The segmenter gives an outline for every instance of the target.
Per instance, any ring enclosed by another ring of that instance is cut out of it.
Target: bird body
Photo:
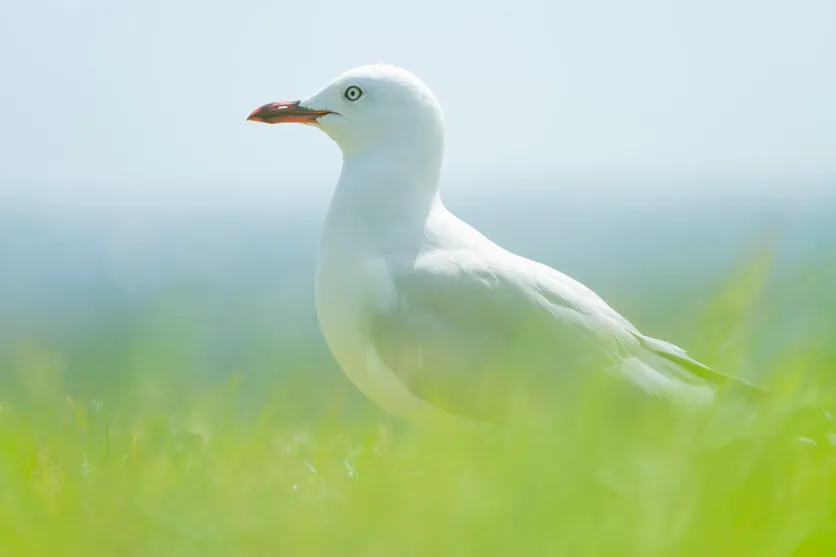
[[[364,394],[389,412],[417,422],[440,416],[484,420],[503,415],[524,397],[571,393],[587,374],[601,374],[627,391],[642,397],[664,400],[678,406],[703,408],[713,401],[717,384],[729,378],[693,360],[680,347],[646,336],[587,287],[552,268],[504,250],[450,212],[442,202],[438,188],[443,152],[444,128],[440,105],[421,80],[396,67],[377,65],[352,69],[306,100],[289,103],[273,103],[256,110],[249,119],[270,123],[293,121],[318,126],[337,142],[343,153],[343,166],[323,227],[316,272],[316,309],[323,335],[341,369]]]

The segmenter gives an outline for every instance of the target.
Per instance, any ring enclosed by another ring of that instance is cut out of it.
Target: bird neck
[[[329,209],[326,225],[326,233],[360,235],[366,242],[385,241],[380,237],[401,234],[413,236],[422,232],[427,218],[433,207],[439,204],[438,185],[441,166],[441,150],[402,149],[395,146],[373,152],[344,156],[342,170]]]

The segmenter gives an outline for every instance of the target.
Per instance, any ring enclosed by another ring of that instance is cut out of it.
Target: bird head
[[[339,76],[316,93],[301,100],[270,103],[260,107],[251,113],[247,120],[272,124],[293,122],[316,126],[332,138],[346,155],[368,152],[382,148],[415,148],[419,146],[438,147],[443,143],[443,115],[438,102],[427,86],[419,79],[405,70],[392,66],[379,64],[358,67]]]

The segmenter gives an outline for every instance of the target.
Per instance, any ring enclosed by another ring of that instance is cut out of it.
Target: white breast
[[[374,339],[370,337],[367,315],[371,312],[385,310],[398,302],[398,295],[384,260],[371,256],[339,250],[321,249],[316,273],[316,310],[321,329],[332,354],[348,378],[370,399],[389,412],[411,421],[424,422],[429,419],[459,420],[413,395],[384,363],[377,352]]]

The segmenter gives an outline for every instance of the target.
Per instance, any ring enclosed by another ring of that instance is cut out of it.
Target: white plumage
[[[698,408],[712,403],[716,384],[729,378],[691,359],[678,347],[643,335],[590,289],[558,271],[502,249],[444,208],[438,190],[444,144],[443,115],[436,98],[419,79],[399,68],[377,64],[348,71],[313,96],[298,102],[266,105],[250,115],[253,120],[275,123],[293,121],[316,125],[336,141],[344,155],[342,170],[331,202],[320,243],[316,280],[316,309],[324,337],[341,368],[359,389],[388,411],[417,422],[440,414],[490,420],[527,397],[558,400],[573,391],[585,374],[604,374],[627,392]]]

